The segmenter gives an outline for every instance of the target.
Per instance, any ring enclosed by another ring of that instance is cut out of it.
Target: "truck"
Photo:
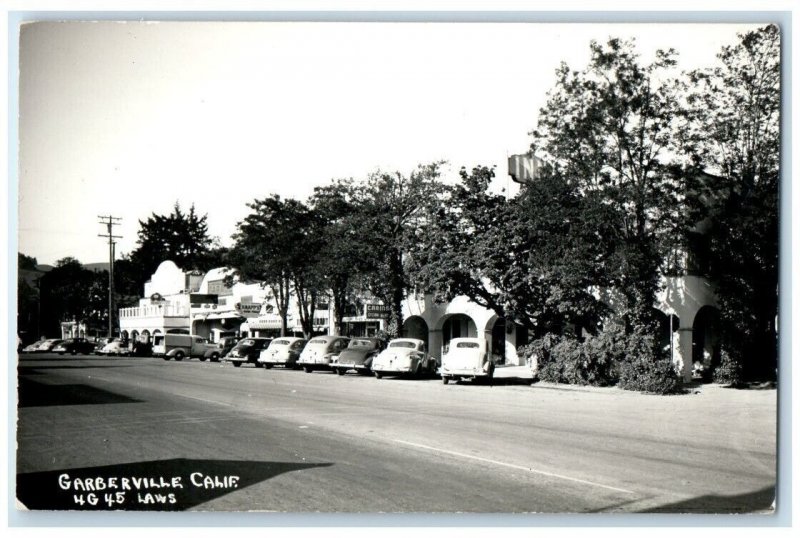
[[[167,333],[163,335],[155,335],[153,341],[152,354],[157,357],[161,357],[165,360],[175,359],[176,361],[180,361],[187,357],[190,358],[197,358],[202,361],[209,359],[215,362],[219,360],[221,349],[217,344],[210,342],[205,338],[196,335],[176,334]]]

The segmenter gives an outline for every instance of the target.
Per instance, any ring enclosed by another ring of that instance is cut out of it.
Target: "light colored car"
[[[302,367],[308,373],[318,369],[329,370],[331,366],[331,362],[334,357],[339,355],[341,351],[345,349],[349,343],[350,338],[337,336],[326,336],[313,337],[305,347],[298,360],[298,365]]]
[[[269,369],[276,365],[281,365],[287,368],[296,368],[298,360],[307,342],[305,339],[296,337],[281,337],[273,340],[269,345],[269,347],[261,351],[257,363],[267,369]]]
[[[102,349],[98,353],[102,355],[107,355],[126,356],[130,354],[130,350],[128,346],[124,345],[121,339],[115,338],[104,345]]]
[[[37,352],[44,341],[45,340],[41,340],[32,343],[24,347],[21,351],[23,353],[30,353]]]
[[[346,349],[342,350],[338,356],[334,357],[331,362],[331,368],[339,375],[343,375],[349,370],[355,370],[358,374],[367,375],[370,373],[373,360],[385,346],[385,340],[378,338],[371,338],[359,337],[351,339]]]
[[[61,339],[46,339],[40,343],[35,352],[52,352],[53,348],[59,344],[64,341]]]
[[[455,338],[450,341],[448,349],[442,358],[440,371],[443,383],[447,384],[450,380],[487,378],[492,379],[495,370],[494,357],[488,350],[489,341],[477,338]]]
[[[432,357],[427,353],[424,341],[410,338],[402,338],[390,341],[386,349],[381,352],[372,362],[372,370],[377,378],[381,379],[384,375],[403,375],[407,374],[416,375],[432,374],[436,372],[437,364],[436,358]]]

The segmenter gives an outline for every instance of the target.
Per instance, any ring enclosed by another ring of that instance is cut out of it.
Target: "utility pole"
[[[110,216],[97,216],[101,219],[99,223],[107,226],[107,234],[98,234],[98,237],[104,237],[108,238],[109,250],[109,294],[108,299],[109,303],[108,312],[108,337],[113,338],[113,325],[114,313],[113,309],[114,285],[114,271],[115,243],[114,239],[123,237],[113,235],[113,226],[119,225],[121,218]]]

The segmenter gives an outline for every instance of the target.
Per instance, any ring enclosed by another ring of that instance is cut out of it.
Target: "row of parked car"
[[[362,375],[373,375],[379,379],[386,375],[430,376],[438,373],[445,384],[454,379],[492,377],[495,365],[486,341],[475,338],[455,338],[450,341],[441,360],[429,354],[424,341],[412,338],[400,338],[389,341],[373,337],[316,336],[308,340],[296,337],[263,338],[249,337],[238,340],[227,336],[215,344],[197,335],[167,333],[153,337],[152,355],[168,360],[180,361],[186,358],[197,358],[202,361],[226,361],[239,368],[244,364],[251,364],[268,369],[277,366],[292,369],[302,369],[309,373],[318,370],[327,370],[342,375],[352,371]],[[23,348],[22,352],[51,352],[63,354],[131,355],[131,347],[119,338],[91,340],[83,338],[47,339]]]
[[[33,343],[20,349],[20,353],[37,353],[48,352],[57,353],[61,355],[68,354],[74,355],[81,354],[118,355],[127,355],[131,352],[120,338],[102,338],[95,341],[80,337],[64,339],[44,339]]]
[[[228,342],[214,344],[197,335],[167,334],[156,337],[153,347],[153,355],[169,360],[174,359],[180,361],[186,358],[230,362],[237,368],[249,363],[267,369],[277,366],[292,369],[302,369],[309,373],[318,370],[327,370],[342,375],[352,371],[362,375],[373,375],[379,379],[386,375],[402,375],[425,376],[439,374],[445,384],[454,379],[492,377],[495,367],[493,357],[487,348],[487,342],[476,338],[458,338],[452,339],[441,361],[428,353],[424,341],[412,338],[399,338],[387,342],[379,338],[369,337],[317,336],[307,340],[296,337],[263,338],[255,337],[244,338],[225,350]]]

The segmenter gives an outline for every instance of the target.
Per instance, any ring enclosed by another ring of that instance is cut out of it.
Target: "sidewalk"
[[[530,366],[526,365],[517,366],[513,365],[496,365],[493,378],[515,378],[532,380],[532,374]]]

